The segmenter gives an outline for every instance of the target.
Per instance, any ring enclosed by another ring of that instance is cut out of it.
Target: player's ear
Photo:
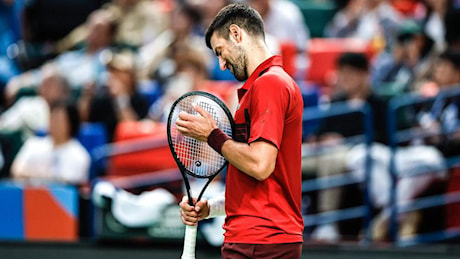
[[[242,30],[239,26],[235,24],[231,24],[229,28],[230,32],[230,40],[235,41],[233,42],[240,43],[242,40]]]

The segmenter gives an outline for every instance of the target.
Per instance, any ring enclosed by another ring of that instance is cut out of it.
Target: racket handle
[[[193,226],[186,225],[185,235],[184,240],[184,245],[183,252],[181,258],[182,259],[195,259],[195,249],[197,233],[197,225]]]

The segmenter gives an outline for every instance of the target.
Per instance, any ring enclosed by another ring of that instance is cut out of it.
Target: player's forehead
[[[214,32],[216,33],[213,33],[210,39],[210,43],[213,51],[215,52],[219,50],[221,48],[225,47],[227,40],[222,36],[218,33]]]

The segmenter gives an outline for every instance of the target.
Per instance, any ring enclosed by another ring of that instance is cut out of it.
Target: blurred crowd
[[[240,85],[229,71],[221,71],[217,59],[204,43],[204,33],[209,22],[223,6],[236,1],[245,2],[254,7],[264,19],[267,44],[273,54],[282,54],[288,71],[300,85],[306,97],[313,90],[317,94],[312,102],[306,98],[305,107],[326,106],[339,102],[354,104],[368,103],[372,109],[375,141],[372,148],[376,177],[371,189],[372,204],[381,210],[374,220],[374,239],[387,239],[390,175],[384,170],[388,165],[390,155],[387,131],[387,104],[391,98],[409,93],[434,98],[445,90],[460,88],[460,16],[460,0],[153,0],[102,0],[96,1],[0,0],[0,12],[0,177],[21,180],[54,181],[80,185],[90,182],[91,151],[82,145],[77,138],[81,123],[100,123],[105,127],[108,143],[116,142],[115,132],[120,123],[132,121],[149,121],[161,124],[166,122],[170,106],[180,95],[193,90],[202,90],[218,95],[233,111],[237,104],[235,91]],[[422,140],[413,140],[404,145],[397,163],[402,171],[414,170],[410,165],[427,168],[436,173],[429,177],[400,183],[404,193],[397,196],[400,201],[412,200],[446,177],[444,158],[460,154],[459,116],[459,97],[424,106],[416,111],[408,111],[401,128],[419,127],[438,134],[440,130],[452,131],[447,140],[438,136]],[[355,118],[343,116],[324,121],[317,130],[304,136],[306,149],[313,150],[319,146],[334,147],[334,151],[318,156],[304,156],[303,171],[306,179],[313,175],[323,177],[350,171],[355,179],[363,179],[364,149],[358,145],[345,145],[344,139],[365,132],[356,123]],[[316,64],[311,54],[315,47],[312,43],[317,39],[354,39],[368,47],[364,53],[342,52],[334,63],[336,69],[332,75],[324,75],[324,80],[312,81],[309,72]],[[334,6],[334,14],[324,27],[321,35],[313,35],[308,20],[301,7],[307,5]],[[318,212],[340,209],[341,188],[323,190],[319,195]],[[338,241],[341,235],[337,225],[330,224],[317,227],[312,237],[319,240]],[[417,214],[408,214],[401,221],[405,234],[416,234]]]

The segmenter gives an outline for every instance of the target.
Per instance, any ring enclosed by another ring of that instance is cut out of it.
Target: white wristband
[[[209,216],[205,219],[213,218],[219,216],[224,216],[225,214],[225,197],[223,194],[222,196],[216,197],[208,200],[209,210]]]

